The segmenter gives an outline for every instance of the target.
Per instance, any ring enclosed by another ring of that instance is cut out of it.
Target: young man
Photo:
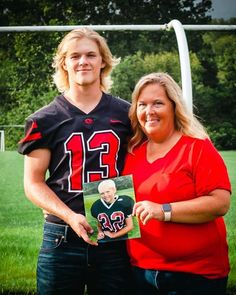
[[[128,196],[125,195],[119,196],[115,193],[117,192],[115,182],[111,179],[100,181],[98,187],[98,191],[101,197],[99,200],[95,201],[91,208],[91,215],[98,220],[98,241],[101,242],[113,241],[117,239],[128,239],[128,232],[132,230],[133,228],[132,212],[134,204],[134,200]]]
[[[85,218],[83,198],[83,183],[118,176],[122,170],[126,150],[127,138],[130,134],[130,123],[128,117],[129,103],[105,93],[108,89],[111,81],[109,76],[112,69],[118,62],[112,55],[103,37],[89,28],[84,28],[71,31],[65,36],[59,46],[54,59],[55,74],[54,81],[61,94],[54,99],[50,104],[28,117],[26,123],[26,133],[19,145],[19,152],[25,155],[24,184],[26,196],[35,204],[49,213],[44,224],[44,237],[38,260],[37,273],[37,288],[38,294],[83,294],[86,285],[88,294],[125,294],[127,278],[129,271],[129,262],[124,241],[120,241],[109,245],[98,245],[90,240],[92,229]],[[49,176],[46,180],[46,171],[49,171]]]

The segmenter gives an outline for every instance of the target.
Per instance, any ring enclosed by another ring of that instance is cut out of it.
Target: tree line
[[[20,0],[16,1],[6,0],[0,3],[0,26],[29,25],[58,25],[153,24],[162,24],[167,23],[173,19],[177,19],[184,24],[235,24],[236,18],[228,21],[218,20],[211,20],[209,14],[212,5],[211,0],[194,1],[186,0],[173,1],[155,0],[142,1],[138,0],[90,1],[78,1]],[[186,31],[190,54],[193,88],[193,98],[194,110],[208,130],[212,139],[218,149],[236,149],[236,100],[235,96],[236,44],[236,35],[234,31],[205,32],[197,31]],[[65,32],[37,32],[17,33],[1,33],[0,58],[1,62],[0,73],[0,88],[1,92],[0,107],[0,125],[22,125],[28,115],[49,102],[57,95],[57,91],[52,82],[53,70],[51,66],[53,56],[58,45]],[[181,85],[180,68],[175,32],[170,31],[106,31],[101,33],[106,39],[113,54],[117,57],[121,57],[121,62],[114,70],[112,74],[113,82],[111,93],[127,100],[131,100],[131,94],[137,80],[144,74],[156,71],[169,72]],[[16,149],[18,140],[23,136],[23,128],[7,128],[6,133],[6,139],[7,149]]]

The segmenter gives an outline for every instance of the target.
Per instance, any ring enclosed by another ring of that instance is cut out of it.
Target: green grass
[[[229,278],[229,288],[234,290],[232,294],[236,294],[236,151],[223,151],[225,152],[220,152],[223,157],[227,167],[231,182],[232,187],[231,206],[229,212],[226,214],[225,219],[227,228],[228,238],[229,250],[230,256],[231,270]]]
[[[0,294],[33,294],[35,291],[35,275],[37,256],[41,241],[43,218],[42,211],[25,198],[23,187],[23,157],[15,152],[5,152],[0,154],[0,248]],[[231,270],[229,278],[229,294],[236,294],[236,214],[236,151],[221,152],[228,169],[232,185],[233,192],[231,206],[230,210],[225,217],[227,227],[231,266]]]
[[[25,198],[23,188],[23,157],[14,152],[5,152],[0,154],[0,236],[0,256],[1,260],[0,265],[0,293],[6,293],[11,292],[20,294],[31,294],[35,289],[35,279],[36,259],[41,240],[43,217],[40,209],[35,206]]]

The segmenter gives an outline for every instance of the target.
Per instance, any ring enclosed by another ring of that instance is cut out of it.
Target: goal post
[[[17,146],[17,144],[24,134],[24,129],[25,125],[21,124],[23,125],[10,124],[12,125],[0,125],[0,152],[3,152],[9,149],[9,141],[12,141],[10,145],[10,151],[13,147],[14,150]]]
[[[0,130],[0,152],[4,152],[5,150],[5,134],[4,130]]]

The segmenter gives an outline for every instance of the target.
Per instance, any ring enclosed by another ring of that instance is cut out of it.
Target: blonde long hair
[[[58,47],[56,54],[54,57],[52,66],[55,68],[55,72],[53,76],[54,83],[55,83],[59,92],[64,92],[69,89],[68,73],[63,67],[65,59],[67,53],[68,43],[76,39],[87,38],[96,42],[98,46],[100,53],[102,57],[102,61],[105,63],[105,67],[101,69],[101,74],[100,85],[101,91],[108,92],[112,84],[112,81],[110,75],[112,70],[121,60],[113,57],[105,39],[100,35],[96,32],[89,28],[85,27],[84,28],[72,30],[72,31],[65,35]]]
[[[170,100],[174,104],[175,118],[175,128],[183,134],[185,135],[202,139],[209,138],[208,134],[203,126],[195,116],[195,115],[188,111],[184,102],[181,89],[171,76],[166,73],[159,72],[161,73],[152,73],[141,77],[136,85],[132,94],[132,102],[129,114],[133,131],[133,135],[129,142],[129,151],[132,152],[135,147],[147,139],[147,138],[140,125],[138,121],[137,114],[137,103],[141,92],[147,85],[157,83],[164,87],[167,95]]]

